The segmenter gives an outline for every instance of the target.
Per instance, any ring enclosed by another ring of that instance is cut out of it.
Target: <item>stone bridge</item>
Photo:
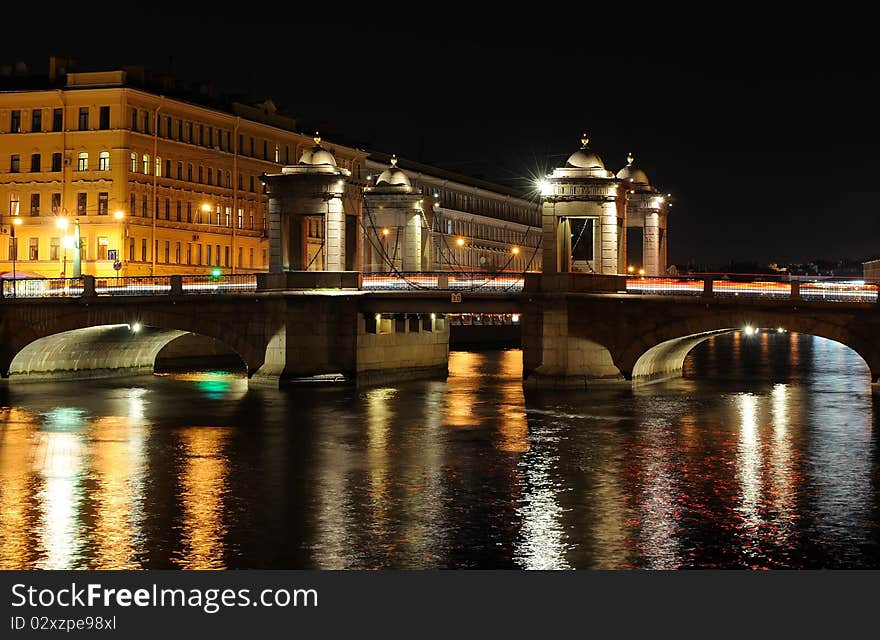
[[[151,371],[157,354],[171,342],[188,332],[217,339],[239,355],[253,384],[279,385],[288,382],[333,378],[368,383],[446,373],[449,331],[446,313],[521,313],[525,384],[576,387],[615,382],[644,380],[679,374],[688,351],[709,336],[746,327],[782,329],[833,339],[852,348],[867,362],[873,382],[880,380],[880,305],[875,303],[822,302],[791,299],[773,300],[611,293],[606,276],[559,282],[546,277],[535,279],[521,292],[464,291],[453,299],[448,291],[366,291],[338,286],[322,290],[281,287],[229,294],[184,294],[105,296],[4,299],[0,303],[0,371],[4,377],[52,378],[93,377]]]

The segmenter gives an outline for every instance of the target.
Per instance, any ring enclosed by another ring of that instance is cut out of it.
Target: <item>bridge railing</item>
[[[217,277],[206,275],[189,275],[181,276],[181,289],[183,294],[207,294],[230,293],[240,293],[253,292],[257,290],[257,279],[255,274],[236,274]]]
[[[435,290],[484,292],[518,292],[523,290],[524,277],[522,273],[503,272],[398,272],[391,274],[366,273],[362,274],[362,289],[370,291],[402,291]]]
[[[111,277],[95,278],[95,294],[101,296],[131,296],[154,295],[163,295],[171,293],[171,276],[135,276],[131,277]]]
[[[679,276],[643,276],[627,278],[627,292],[636,294],[681,296],[686,295],[727,298],[782,300],[789,299],[811,301],[846,302],[878,302],[878,285],[851,278],[804,276],[743,275],[737,274],[694,274]]]
[[[36,279],[19,279],[13,280],[3,279],[2,284],[2,298],[34,298],[57,297],[78,297],[82,295],[84,290],[84,282],[82,278],[40,278]]]

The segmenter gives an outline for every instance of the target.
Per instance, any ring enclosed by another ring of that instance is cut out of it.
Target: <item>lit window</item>
[[[88,152],[82,152],[78,154],[78,158],[77,171],[88,171]]]
[[[99,153],[98,171],[110,171],[110,155],[108,151],[103,151]]]
[[[150,157],[148,154],[144,154],[142,157],[143,174],[150,174]]]
[[[137,172],[138,162],[138,157],[136,153],[131,153],[131,159],[130,170],[133,174]]]

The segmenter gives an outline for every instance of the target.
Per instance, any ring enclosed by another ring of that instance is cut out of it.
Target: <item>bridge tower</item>
[[[548,274],[579,272],[602,274],[617,274],[622,272],[626,254],[625,243],[626,193],[619,189],[619,181],[610,171],[606,170],[602,159],[588,147],[589,139],[584,133],[581,140],[582,146],[568,158],[565,166],[557,168],[542,180],[543,273]]]
[[[267,186],[269,197],[270,273],[307,270],[322,271],[343,271],[357,267],[352,262],[358,253],[355,246],[346,246],[346,216],[343,204],[345,186],[352,173],[348,170],[338,167],[334,155],[322,147],[320,135],[315,134],[315,147],[305,150],[297,164],[283,167],[280,174],[265,174],[260,178]]]
[[[668,203],[667,197],[650,184],[646,173],[634,165],[634,158],[631,153],[627,157],[627,165],[618,172],[616,176],[621,182],[620,189],[625,189],[627,194],[626,228],[641,228],[643,232],[643,250],[642,263],[646,276],[666,275],[666,238]]]
[[[389,272],[394,271],[415,272],[430,269],[430,225],[423,207],[424,200],[421,189],[412,186],[409,178],[397,165],[397,156],[392,156],[389,167],[379,175],[374,186],[365,188],[364,234],[364,272]]]

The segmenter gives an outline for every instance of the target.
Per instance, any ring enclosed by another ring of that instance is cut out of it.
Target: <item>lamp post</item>
[[[68,240],[68,236],[64,235],[62,238],[62,268],[60,274],[61,278],[66,278],[66,252],[69,244]],[[67,219],[63,217],[59,217],[56,221],[56,227],[63,232],[65,231],[68,225]]]
[[[123,262],[122,258],[125,248],[125,239],[127,235],[127,222],[120,227],[120,238],[119,247],[117,250],[117,255],[113,267],[118,276]],[[121,223],[125,218],[125,213],[120,210],[114,211],[114,219]]]
[[[76,217],[74,225],[74,255],[73,278],[79,278],[82,276],[81,269],[81,245],[79,221]]]
[[[17,291],[16,293],[17,283],[16,285],[17,276],[16,265],[18,248],[15,233],[15,228],[23,223],[20,217],[13,217],[11,228],[12,250],[12,263],[13,271],[12,269],[13,283],[13,297],[17,297]]]

